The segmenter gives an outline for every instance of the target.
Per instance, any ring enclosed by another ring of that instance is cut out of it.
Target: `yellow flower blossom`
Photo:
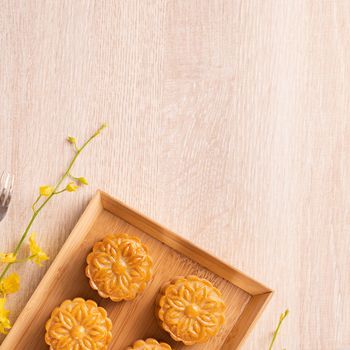
[[[46,196],[46,197],[51,195],[54,190],[54,188],[53,187],[48,185],[43,185],[45,186],[40,186],[39,191],[40,195],[45,196]]]
[[[74,192],[76,191],[78,187],[74,182],[70,182],[66,187],[66,190],[69,192]]]
[[[0,262],[3,263],[14,263],[16,260],[16,255],[13,253],[0,253]]]
[[[9,318],[9,311],[5,309],[5,305],[6,299],[4,298],[0,298],[0,333],[5,334],[7,334],[9,329],[11,328],[11,324]]]
[[[12,273],[5,278],[0,281],[0,292],[2,295],[6,295],[10,294],[15,293],[19,290],[20,283],[20,279],[18,274],[16,273]]]
[[[77,179],[81,184],[88,185],[88,182],[86,178],[84,177],[80,177]]]
[[[72,144],[76,144],[77,141],[75,137],[69,136],[68,135],[67,140],[68,142]]]
[[[36,242],[36,234],[34,233],[32,233],[29,239],[30,247],[30,254],[31,254],[29,258],[31,260],[36,264],[40,266],[42,266],[41,262],[49,259],[49,258],[45,252],[40,248]]]

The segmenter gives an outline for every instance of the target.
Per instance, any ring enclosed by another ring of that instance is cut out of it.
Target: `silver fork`
[[[4,218],[7,212],[11,199],[13,187],[14,180],[14,176],[9,173],[4,171],[1,176],[0,183],[0,221]]]

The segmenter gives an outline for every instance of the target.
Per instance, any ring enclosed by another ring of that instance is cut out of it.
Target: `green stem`
[[[79,178],[74,176],[73,175],[69,173],[69,176],[74,180],[79,181]]]
[[[34,203],[33,202],[32,209],[34,213],[35,211],[35,206],[40,199],[41,198],[41,194],[39,194],[39,195]]]
[[[54,196],[55,195],[62,193],[66,191],[65,187],[64,189],[63,189],[59,191],[54,192]]]
[[[77,148],[76,152],[67,169],[55,186],[53,191],[47,198],[39,207],[37,210],[34,210],[33,214],[20,240],[16,246],[14,252],[16,256],[21,247],[28,234],[29,230],[30,230],[35,219],[40,212],[56,193],[56,191],[69,174],[75,162],[79,155],[84,149],[94,138],[98,136],[100,132],[105,126],[102,126],[83,144],[81,148]],[[0,278],[0,282],[6,274],[13,263],[8,263],[1,273]],[[39,197],[34,204],[36,204],[40,198],[40,195]]]
[[[38,214],[38,211],[35,211],[32,216],[27,227],[24,232],[22,236],[15,249],[14,254],[16,255],[19,250],[29,231],[35,219]],[[4,269],[3,270],[0,276],[0,281],[1,281],[8,271],[10,267],[13,263],[8,263]]]
[[[274,332],[273,337],[272,339],[268,350],[270,350],[272,349],[278,334],[281,326],[284,320],[287,316],[289,312],[288,308],[284,313],[281,314],[279,322],[275,331]]]

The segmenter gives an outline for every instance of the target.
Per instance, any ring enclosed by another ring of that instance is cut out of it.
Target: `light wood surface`
[[[215,0],[143,1],[68,1],[0,0],[0,166],[16,174],[16,191],[7,219],[0,223],[0,248],[7,251],[13,248],[30,215],[30,208],[39,184],[48,183],[59,175],[71,155],[70,147],[63,142],[68,132],[83,140],[102,120],[109,123],[109,130],[89,148],[79,161],[74,173],[87,176],[91,185],[81,193],[67,194],[51,203],[35,225],[41,243],[54,259],[96,187],[103,189],[272,288],[276,293],[243,348],[254,350],[266,348],[280,313],[288,306],[291,310],[276,345],[276,349],[338,350],[350,347],[350,210],[350,2],[345,0],[274,0],[219,1]],[[49,264],[41,269],[27,265],[21,267],[22,289],[9,303],[14,321],[44,274]]]
[[[45,325],[55,307],[59,305],[65,300],[72,300],[77,297],[94,300],[106,309],[113,324],[110,349],[125,349],[139,339],[154,338],[168,342],[174,350],[188,349],[184,344],[176,342],[159,327],[155,314],[157,298],[162,287],[178,276],[196,275],[209,281],[222,292],[222,297],[226,305],[225,322],[218,334],[206,343],[190,347],[194,350],[237,350],[251,330],[265,307],[272,294],[271,290],[231,267],[225,266],[218,260],[164,227],[104,193],[97,192],[84,212],[50,268],[21,313],[16,323],[1,346],[2,350],[25,350],[29,349],[42,350],[48,349],[45,343]],[[153,260],[153,278],[144,291],[131,302],[116,302],[100,297],[96,291],[91,288],[85,274],[86,258],[95,243],[102,240],[108,234],[116,234],[125,233],[139,238],[146,245]],[[49,298],[42,297],[49,294]]]

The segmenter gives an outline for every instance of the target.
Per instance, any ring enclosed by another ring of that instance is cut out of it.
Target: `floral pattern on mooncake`
[[[73,300],[66,300],[60,306],[55,308],[46,324],[45,342],[50,346],[50,350],[106,350],[111,340],[112,336],[111,331],[112,323],[108,317],[105,309],[97,306],[96,302],[89,300],[85,300],[81,298],[76,298]]]
[[[137,294],[143,291],[151,278],[151,273],[152,261],[148,253],[147,247],[136,237],[131,237],[126,234],[107,235],[102,241],[95,243],[93,250],[87,257],[87,261],[86,274],[90,281],[90,286],[98,291],[99,295],[105,298],[109,298],[114,301],[131,300],[135,298]]]
[[[157,303],[156,314],[163,329],[169,333],[174,340],[181,341],[186,345],[190,345],[206,342],[218,333],[225,320],[224,313],[226,307],[221,297],[221,292],[217,289],[208,281],[195,276],[190,276],[186,277],[180,277],[164,286],[158,297]]]
[[[167,344],[162,342],[160,343],[156,340],[152,338],[150,338],[146,340],[139,340],[134,343],[132,347],[128,347],[126,350],[172,350],[170,346],[170,345]]]

